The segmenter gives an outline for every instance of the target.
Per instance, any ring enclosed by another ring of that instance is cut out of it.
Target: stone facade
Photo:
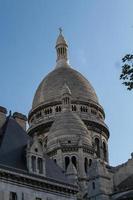
[[[62,191],[61,186],[61,185],[57,183],[55,189],[54,187],[52,188],[53,183],[46,180],[40,180],[39,178],[29,177],[25,175],[18,175],[18,173],[12,172],[12,173],[8,170],[3,169],[5,170],[0,170],[0,199],[3,200],[48,200],[60,199],[61,200],[70,200],[68,199],[75,200],[76,198],[76,196],[74,194],[70,193],[71,189],[69,192]],[[16,194],[16,197],[11,197],[12,195],[10,194]],[[57,185],[60,189],[56,189]],[[50,183],[51,185],[51,190],[50,187]]]
[[[26,122],[27,118],[23,115],[17,112],[7,117],[5,108],[0,107],[0,195],[0,199],[5,200],[34,200],[49,200],[56,199],[65,200],[69,199],[76,200],[98,200],[133,199],[133,156],[125,164],[115,167],[109,166],[108,151],[108,140],[110,135],[109,130],[104,121],[105,117],[104,110],[100,104],[94,89],[88,80],[78,72],[72,68],[68,62],[68,45],[61,31],[56,42],[57,59],[55,69],[46,76],[40,84],[35,94],[33,101],[32,108],[29,113],[28,118],[29,127],[26,133]]]

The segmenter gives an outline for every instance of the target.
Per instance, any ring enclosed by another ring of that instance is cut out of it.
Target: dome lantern
[[[62,66],[62,64],[67,63],[68,61],[67,51],[68,47],[67,43],[62,33],[62,28],[59,28],[59,30],[60,32],[56,42],[56,46],[55,46],[57,54],[57,58],[56,62],[57,62],[56,68]]]

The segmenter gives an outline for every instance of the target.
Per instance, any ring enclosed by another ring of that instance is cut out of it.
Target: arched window
[[[72,111],[76,111],[76,105],[72,105]]]
[[[96,154],[99,159],[100,157],[100,143],[98,138],[95,138],[95,142]]]
[[[92,182],[92,187],[94,191],[95,188],[95,182]]]
[[[56,112],[61,112],[61,106],[57,106],[55,109]]]
[[[46,135],[43,140],[43,142],[44,150],[47,146],[47,139],[48,139]]]
[[[60,47],[59,49],[59,56],[60,54]]]
[[[52,113],[52,108],[50,108],[50,113]]]
[[[17,194],[14,192],[10,192],[9,199],[10,200],[17,200]]]
[[[38,158],[37,165],[38,163],[38,170],[41,175],[43,172],[43,162],[42,158]]]
[[[86,109],[83,105],[83,112],[87,111],[86,110]]]
[[[92,159],[89,159],[89,168],[92,164]]]
[[[58,106],[55,108],[56,112],[58,112]]]
[[[75,156],[72,156],[71,160],[75,167],[76,169],[77,167],[77,161]]]
[[[97,115],[97,111],[95,109],[91,109],[91,113],[95,115]]]
[[[38,112],[36,115],[36,117],[37,119],[41,117],[41,112]]]
[[[105,142],[103,142],[103,156],[105,161],[107,161],[107,151]]]
[[[69,97],[65,97],[64,100],[64,104],[69,104]]]
[[[61,107],[60,105],[58,109],[59,111],[60,113],[61,111]]]
[[[70,159],[67,155],[65,158],[65,170],[66,170],[70,162]]]
[[[89,159],[85,158],[84,163],[84,168],[86,173],[87,173],[88,167],[88,160]]]
[[[36,157],[34,156],[31,157],[31,164],[33,173],[34,172],[36,172]]]

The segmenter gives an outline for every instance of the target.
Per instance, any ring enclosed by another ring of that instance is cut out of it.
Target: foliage
[[[120,80],[121,79],[123,80],[123,84],[127,87],[128,90],[132,90],[133,88],[133,56],[132,54],[129,54],[125,55],[122,59],[123,64],[122,68],[122,72],[120,76]]]

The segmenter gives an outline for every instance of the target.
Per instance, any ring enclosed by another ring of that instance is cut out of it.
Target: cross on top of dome
[[[59,29],[60,33],[61,35],[63,31],[62,27],[61,26]]]

